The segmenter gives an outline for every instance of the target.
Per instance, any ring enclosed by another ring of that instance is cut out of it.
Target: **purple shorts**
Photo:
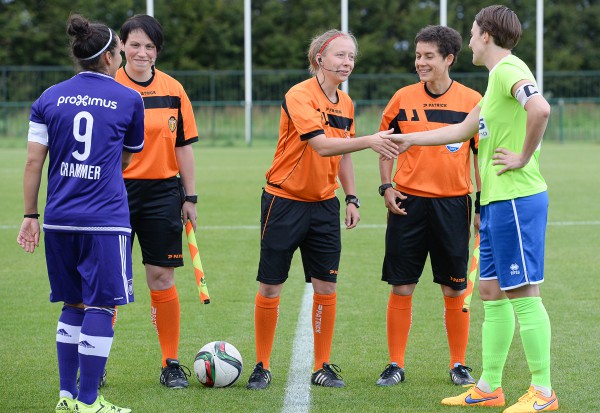
[[[46,261],[51,290],[50,295],[50,302],[64,302],[68,304],[74,304],[83,303],[88,306],[103,306],[112,307],[118,305],[123,305],[134,301],[130,236],[111,234],[87,234],[50,232],[46,231],[45,238]]]

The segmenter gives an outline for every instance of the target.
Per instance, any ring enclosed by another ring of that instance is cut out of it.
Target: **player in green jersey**
[[[441,404],[472,406],[504,406],[505,400],[502,388],[502,373],[514,333],[516,312],[525,355],[532,376],[530,389],[515,404],[506,409],[504,413],[520,413],[558,410],[558,401],[551,385],[550,374],[550,346],[551,330],[549,318],[540,296],[539,284],[544,281],[544,245],[548,203],[547,186],[539,170],[540,144],[548,122],[550,106],[538,89],[533,75],[524,62],[511,53],[521,36],[521,25],[515,13],[505,6],[488,6],[475,16],[469,45],[473,52],[473,64],[486,67],[490,71],[487,89],[481,101],[461,123],[430,131],[392,136],[402,152],[414,144],[425,146],[450,144],[470,139],[475,133],[479,133],[479,167],[482,181],[481,208],[480,295],[484,302],[485,315],[482,330],[482,374],[478,383],[459,396],[444,399]]]

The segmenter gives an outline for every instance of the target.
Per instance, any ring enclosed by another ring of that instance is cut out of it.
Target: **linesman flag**
[[[203,269],[199,253],[194,230],[191,221],[188,220],[185,226],[188,244],[193,264],[194,270],[200,301],[205,304],[210,304],[210,298],[206,283]]]

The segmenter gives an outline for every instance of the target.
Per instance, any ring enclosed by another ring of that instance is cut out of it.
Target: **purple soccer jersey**
[[[48,88],[32,106],[30,120],[29,141],[41,143],[48,146],[49,154],[47,201],[44,216],[44,231],[52,231],[86,233],[131,234],[126,190],[122,179],[121,160],[123,150],[134,153],[142,150],[144,142],[144,108],[142,99],[139,93],[116,82],[112,77],[94,72],[82,72],[68,80]]]

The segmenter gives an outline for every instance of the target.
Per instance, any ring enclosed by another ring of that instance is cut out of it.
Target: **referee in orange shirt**
[[[390,361],[376,383],[381,386],[395,385],[405,380],[404,357],[412,321],[412,295],[421,276],[428,255],[430,256],[434,282],[440,285],[444,300],[444,321],[450,352],[449,371],[452,382],[458,386],[475,383],[465,362],[469,330],[469,313],[462,311],[466,285],[472,203],[469,194],[474,190],[471,181],[470,152],[474,154],[475,179],[478,191],[481,185],[477,165],[478,136],[474,136],[469,142],[427,147],[415,146],[398,157],[395,173],[392,177],[393,160],[380,160],[381,185],[379,191],[389,211],[382,276],[382,280],[392,285],[387,310],[387,336]],[[450,68],[455,63],[462,46],[462,38],[456,30],[442,26],[426,26],[416,36],[415,66],[420,82],[402,88],[392,97],[384,111],[380,130],[393,128],[397,134],[436,129],[449,124],[460,123],[482,98],[479,93],[451,79]],[[474,227],[477,232],[480,223],[476,199]]]
[[[294,86],[288,91],[282,104],[278,143],[273,162],[266,174],[267,183],[261,200],[261,252],[257,279],[260,284],[255,300],[255,321],[256,365],[247,384],[247,389],[265,389],[271,381],[270,358],[278,316],[280,295],[288,274],[294,252],[300,247],[304,268],[306,282],[311,282],[314,289],[312,314],[314,341],[314,372],[311,379],[311,384],[329,387],[344,387],[338,366],[329,363],[336,310],[336,283],[341,250],[340,229],[340,205],[335,193],[339,181],[346,195],[346,209],[345,224],[348,229],[354,228],[359,222],[359,201],[356,195],[353,166],[350,153],[368,148],[391,160],[397,155],[397,148],[386,139],[381,139],[391,131],[355,138],[354,107],[349,96],[337,87],[351,75],[357,51],[357,43],[352,35],[333,29],[314,38],[308,51],[309,67],[313,77]]]

